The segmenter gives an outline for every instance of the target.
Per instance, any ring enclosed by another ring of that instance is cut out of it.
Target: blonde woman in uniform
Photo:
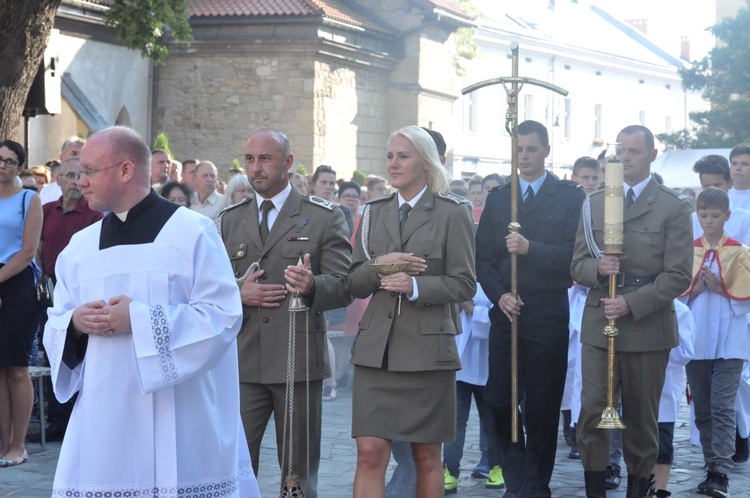
[[[457,332],[452,310],[453,304],[471,300],[475,293],[473,220],[468,205],[446,193],[448,182],[433,140],[423,129],[412,126],[394,132],[388,140],[388,176],[395,193],[368,202],[355,243],[352,266],[349,272],[348,289],[355,298],[372,297],[361,321],[352,351],[354,371],[352,435],[356,438],[358,457],[353,497],[382,497],[392,439],[411,442],[417,474],[417,497],[443,497],[444,479],[441,461],[441,443],[455,439],[455,371],[461,367],[454,336]],[[381,277],[371,266],[375,264],[410,263],[407,271]]]

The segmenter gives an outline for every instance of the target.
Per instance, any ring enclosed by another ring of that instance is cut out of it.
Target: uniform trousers
[[[487,390],[487,398],[492,407],[492,414],[499,438],[503,465],[503,473],[509,496],[516,496],[526,498],[551,496],[549,485],[555,461],[559,423],[559,414],[564,388],[567,367],[568,319],[564,317],[545,320],[525,329],[522,316],[519,323],[518,360],[518,378],[519,400],[524,402],[523,416],[519,418],[518,443],[511,443],[511,342],[510,325],[500,327],[492,326],[490,337],[490,368]],[[526,307],[522,313],[534,317],[535,311]]]
[[[240,382],[240,406],[242,420],[250,452],[254,473],[258,474],[260,448],[266,427],[272,413],[276,429],[276,440],[279,464],[283,478],[286,473],[286,466],[282,461],[284,416],[285,384],[265,384]],[[308,445],[306,437],[306,391],[304,382],[295,382],[293,420],[293,441],[292,470],[297,476],[306,498],[317,498],[317,488],[321,441],[322,391],[322,380],[310,381],[310,431],[309,435],[310,475],[306,474],[306,450]]]
[[[629,474],[642,478],[649,478],[658,455],[658,410],[670,349],[660,351],[642,352],[616,352],[614,366],[615,400],[621,392],[622,400],[622,421],[626,427],[623,431],[623,448],[624,460]],[[581,409],[577,429],[577,439],[584,469],[588,471],[605,471],[610,458],[610,430],[595,428],[607,403],[607,350],[583,343],[582,350],[582,380]]]

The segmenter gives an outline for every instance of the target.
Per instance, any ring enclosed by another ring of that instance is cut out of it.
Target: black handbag
[[[43,274],[37,281],[36,286],[37,299],[41,307],[45,309],[53,306],[54,283],[51,277]]]

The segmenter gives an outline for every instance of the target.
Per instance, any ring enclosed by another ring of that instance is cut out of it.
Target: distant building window
[[[571,99],[564,99],[564,108],[565,112],[564,117],[564,136],[566,139],[570,139],[572,134],[572,103]]]
[[[478,164],[478,158],[463,158],[461,168],[462,173],[476,173]]]
[[[601,76],[602,75],[601,71],[597,71],[594,73],[598,76]]]
[[[566,64],[565,66],[564,64],[564,69],[569,70],[571,69],[571,66]]]
[[[524,120],[528,120],[533,119],[533,95],[528,94],[524,96]]]
[[[594,115],[594,138],[598,138],[602,136],[602,104],[595,104]]]
[[[464,115],[464,128],[466,132],[473,133],[478,133],[478,92],[472,92],[465,98]]]

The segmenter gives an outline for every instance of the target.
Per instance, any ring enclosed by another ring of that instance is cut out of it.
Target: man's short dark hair
[[[704,156],[697,161],[692,170],[699,175],[706,174],[721,175],[727,183],[731,178],[730,166],[728,161],[724,156],[713,154]]]
[[[357,194],[361,196],[361,188],[359,184],[353,181],[343,181],[338,188],[338,196],[340,197],[343,192],[348,189],[352,189],[356,190]]]
[[[579,170],[583,168],[588,168],[596,170],[598,172],[601,168],[599,161],[589,156],[582,156],[575,161],[573,167],[572,171],[572,175],[577,175]]]
[[[619,134],[631,135],[639,132],[643,134],[645,139],[645,144],[649,152],[655,148],[655,141],[653,133],[646,127],[641,125],[631,125],[622,129]]]
[[[697,210],[712,208],[717,208],[725,212],[729,211],[729,200],[728,195],[724,190],[713,187],[707,187],[698,195],[696,203],[697,205]]]
[[[543,147],[549,146],[549,137],[547,128],[542,124],[536,121],[530,120],[526,120],[518,125],[517,130],[518,135],[528,135],[534,133],[538,136]]]
[[[746,144],[740,144],[731,149],[729,157],[730,162],[732,160],[734,156],[739,155],[746,155],[744,154],[750,155],[750,145]]]
[[[500,175],[496,173],[492,173],[485,176],[482,181],[482,185],[484,188],[484,184],[489,181],[494,181],[498,183],[498,185],[503,186],[506,182],[504,178]]]
[[[441,158],[446,156],[447,147],[446,143],[441,133],[437,131],[422,127],[422,129],[428,133],[434,141],[437,148],[438,154]]]

